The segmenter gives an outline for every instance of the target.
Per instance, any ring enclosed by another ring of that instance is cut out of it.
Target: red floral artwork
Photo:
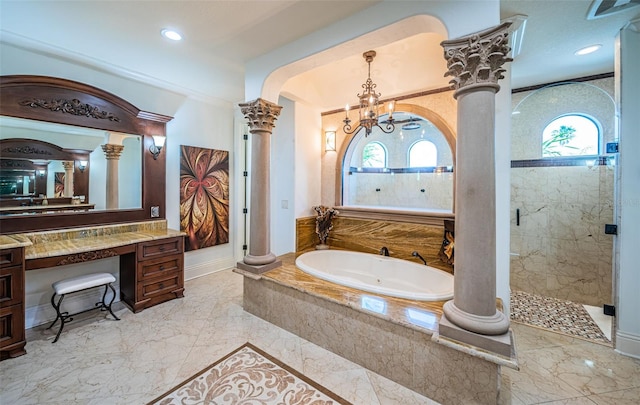
[[[229,242],[229,152],[225,151],[186,146],[181,146],[180,173],[180,229],[187,233],[186,246],[186,251],[222,244]]]

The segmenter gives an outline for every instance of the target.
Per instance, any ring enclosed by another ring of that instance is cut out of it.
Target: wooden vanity
[[[120,298],[134,313],[184,295],[184,233],[166,228],[166,220],[55,231],[35,232],[0,236],[0,359],[7,359],[25,354],[25,271],[48,268],[55,272],[55,267],[119,256],[120,264]]]
[[[166,124],[172,117],[141,110],[114,94],[87,84],[54,77],[23,75],[0,76],[0,118],[12,122],[0,143],[0,168],[18,170],[22,178],[34,178],[34,189],[22,188],[22,194],[29,194],[29,207],[21,208],[24,202],[18,198],[5,198],[0,205],[6,208],[0,217],[0,360],[25,354],[25,272],[38,269],[54,271],[61,266],[115,257],[119,258],[120,298],[134,313],[184,295],[184,232],[167,229],[166,221],[166,147],[158,154],[151,153],[154,135],[166,136]],[[126,179],[133,185],[125,197],[130,197],[139,190],[140,205],[119,204],[115,187],[105,187],[105,196],[113,203],[104,205],[107,209],[94,209],[95,192],[89,195],[90,184],[101,184],[103,177],[93,178],[102,166],[90,164],[93,158],[109,170],[109,162],[128,152],[136,158],[128,168]],[[64,162],[65,178],[71,178],[73,194],[85,197],[86,206],[49,197],[47,206],[36,196],[48,194],[45,183],[47,164],[58,160]],[[70,135],[89,130],[99,130],[101,148],[88,150],[84,141],[66,145],[58,145],[58,138],[37,139],[20,135],[14,128],[35,128],[68,140]],[[64,134],[58,124],[74,130]],[[125,143],[127,139],[135,140],[135,148]],[[70,207],[55,207],[69,202]],[[93,150],[102,152],[92,158]]]

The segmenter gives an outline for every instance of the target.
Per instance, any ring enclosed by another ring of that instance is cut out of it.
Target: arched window
[[[594,119],[583,115],[575,114],[571,114],[561,116],[555,119],[548,124],[543,131],[542,142],[542,157],[574,156],[587,155],[597,155],[599,151],[600,128]]]
[[[420,140],[411,145],[408,152],[408,167],[433,167],[437,166],[437,148],[434,143],[424,140]]]
[[[362,167],[368,167],[383,168],[387,166],[387,153],[386,149],[382,143],[375,141],[367,143],[363,149]]]

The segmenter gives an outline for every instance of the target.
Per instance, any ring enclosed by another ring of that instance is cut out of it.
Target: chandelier
[[[389,115],[387,120],[383,121],[386,127],[381,127],[378,121],[379,115],[379,98],[381,94],[375,92],[376,84],[371,80],[370,73],[370,69],[371,63],[376,55],[375,51],[371,50],[364,53],[363,56],[368,64],[368,77],[366,81],[362,86],[364,90],[362,94],[358,94],[359,100],[359,119],[358,126],[352,129],[350,124],[351,120],[349,117],[349,105],[347,104],[345,110],[345,115],[343,131],[347,134],[353,134],[358,132],[364,127],[366,136],[370,135],[374,127],[377,127],[384,132],[388,134],[395,130],[394,121],[392,116],[395,105],[393,101],[389,102],[388,109]]]

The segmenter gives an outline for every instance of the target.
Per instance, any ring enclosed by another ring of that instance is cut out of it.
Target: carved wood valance
[[[91,151],[74,149],[72,150],[65,149],[50,143],[38,140],[19,138],[11,138],[7,139],[0,139],[0,157],[4,159],[43,160],[70,160],[87,159]]]

